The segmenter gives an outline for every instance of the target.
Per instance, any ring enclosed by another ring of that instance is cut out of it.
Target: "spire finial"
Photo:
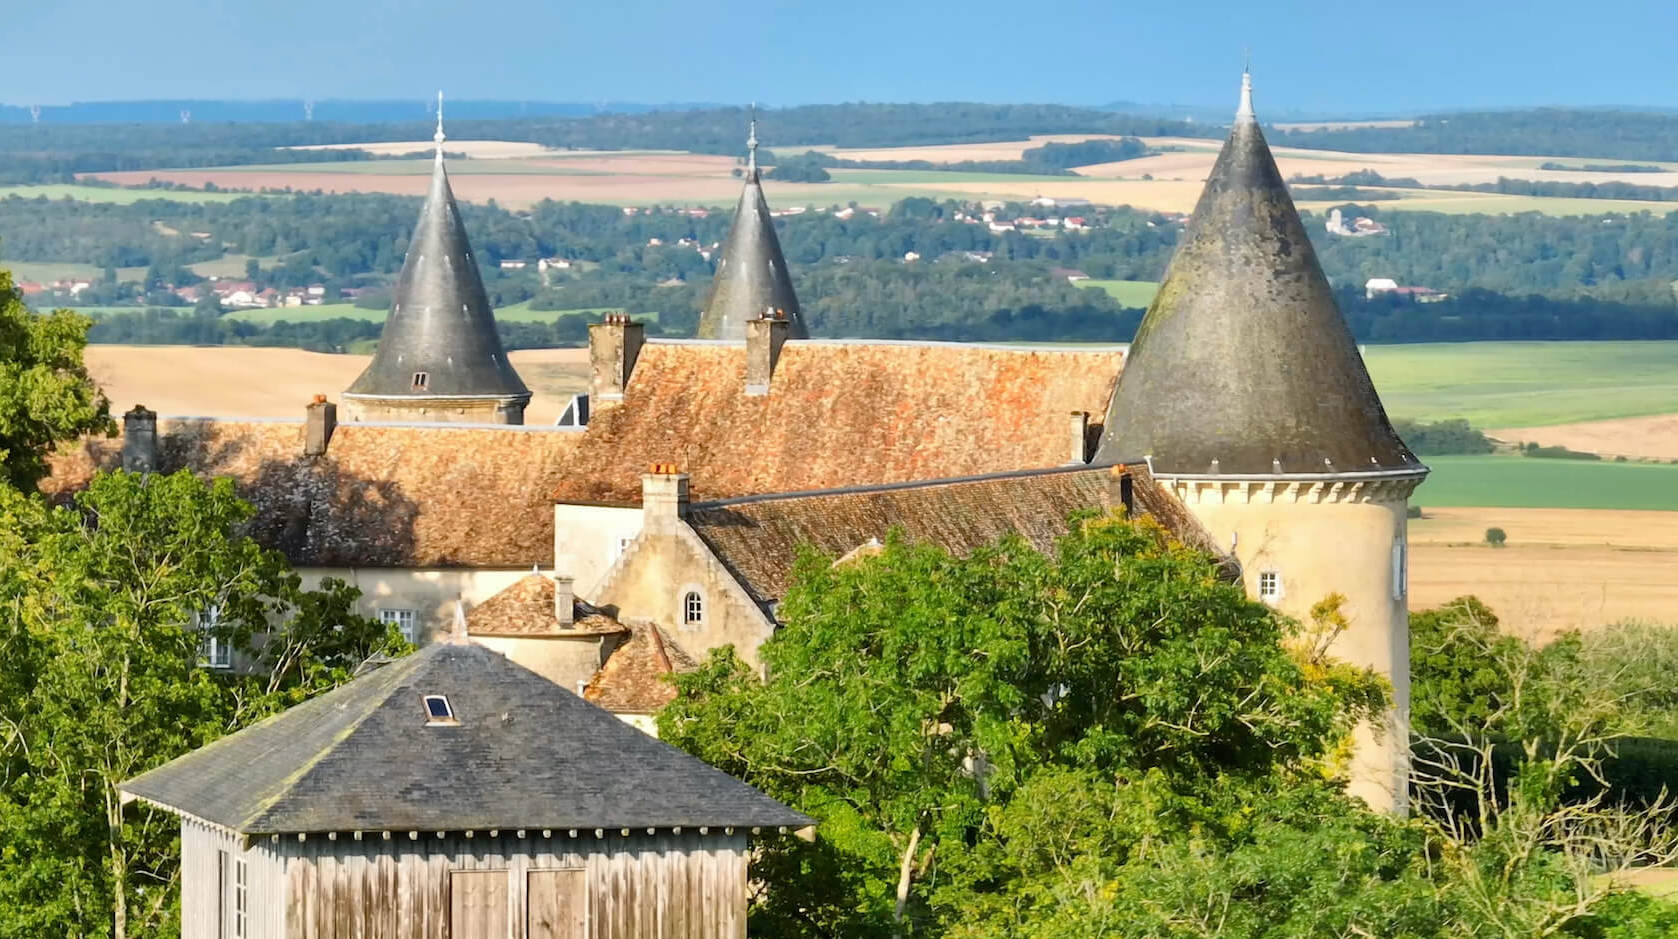
[[[1237,122],[1252,122],[1257,121],[1253,106],[1252,97],[1252,83],[1250,67],[1244,66],[1242,77],[1241,93],[1239,105],[1236,115]]]
[[[755,180],[757,176],[757,156],[758,140],[756,134],[756,114],[755,101],[750,106],[749,134],[747,143],[748,149],[748,177]]]
[[[442,153],[442,145],[446,139],[443,127],[443,94],[440,89],[437,93],[437,120],[435,133],[433,138],[437,148],[437,155],[440,160]]]

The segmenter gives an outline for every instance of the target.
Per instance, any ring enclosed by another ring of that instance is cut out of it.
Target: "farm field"
[[[1499,439],[1514,442],[1535,442],[1542,446],[1559,446],[1608,456],[1678,461],[1678,412],[1612,420],[1581,422],[1549,426],[1502,428],[1489,429],[1486,433]]]
[[[130,204],[145,200],[161,200],[194,203],[229,202],[249,194],[241,193],[140,189],[126,189],[74,184],[29,185],[0,186],[0,200],[10,197],[30,199],[43,198],[51,200],[72,199],[84,202]],[[121,185],[143,185],[153,178],[164,179],[171,171],[161,170],[154,172],[138,172],[132,175],[136,178]]]
[[[1146,309],[1150,305],[1159,287],[1158,282],[1090,279],[1080,282],[1076,285],[1085,288],[1104,290],[1118,302],[1128,308]]]
[[[1655,510],[1678,511],[1678,465],[1646,463],[1552,459],[1505,455],[1483,456],[1438,456],[1422,458],[1433,471],[1412,500],[1424,506],[1454,506]]]
[[[283,321],[296,323],[315,322],[339,318],[345,318],[373,322],[383,322],[388,312],[384,309],[370,309],[358,307],[350,302],[315,306],[264,308],[230,311],[226,317],[242,321],[265,325]],[[579,313],[597,315],[608,311],[604,308],[533,311],[527,301],[496,310],[496,319],[505,321],[549,323],[562,316]],[[641,319],[656,320],[656,313],[636,313]]]
[[[1191,210],[1220,142],[1188,138],[1154,138],[1148,142],[1167,151],[1139,159],[1084,167],[1067,176],[910,170],[835,169],[830,184],[765,183],[771,201],[781,205],[861,205],[880,209],[908,196],[1025,201],[1040,195],[1181,213]],[[469,154],[449,164],[458,197],[468,201],[496,200],[511,207],[527,207],[545,198],[626,205],[675,204],[726,206],[738,195],[735,157],[659,151],[548,151],[530,144],[506,141],[449,141],[448,150]],[[430,160],[396,158],[366,161],[100,173],[100,179],[133,186],[157,178],[201,189],[207,182],[226,189],[422,194]],[[1493,182],[1501,176],[1574,182],[1599,182],[1620,178],[1613,173],[1538,170],[1548,158],[1457,154],[1363,154],[1281,147],[1275,150],[1283,175],[1339,175],[1366,167],[1389,177],[1411,177],[1429,185]],[[1532,211],[1562,215],[1678,209],[1673,203],[1528,197],[1489,193],[1394,189],[1399,199],[1383,204],[1383,209],[1498,213]],[[893,148],[775,147],[784,155],[815,149],[846,159],[948,162],[1018,159],[1024,150],[1047,143],[1097,139],[1102,135],[1046,135],[1015,141]],[[14,188],[50,191],[60,196],[131,201],[160,193],[64,186]],[[1636,183],[1678,186],[1678,164],[1664,165],[1668,172],[1637,174]],[[428,142],[366,145],[375,151],[396,156],[429,149]],[[233,198],[229,193],[173,193],[165,198]],[[1301,208],[1322,210],[1331,202],[1301,202]]]
[[[1363,347],[1364,357],[1390,416],[1428,420],[1461,417],[1482,428],[1522,428],[1678,412],[1678,341],[1638,341],[1634,342],[1507,342],[1374,345]]]
[[[140,402],[162,415],[301,418],[303,406],[318,392],[335,398],[363,371],[371,356],[322,354],[293,349],[228,346],[150,346],[92,345],[85,351],[89,371],[111,400],[113,412],[119,413]],[[587,349],[517,350],[507,356],[534,394],[526,415],[528,423],[552,423],[573,394],[588,387]],[[263,376],[263,381],[251,381],[253,375]]]
[[[1428,508],[1408,529],[1411,548],[1410,608],[1427,608],[1471,592],[1489,604],[1509,632],[1543,641],[1566,629],[1586,629],[1628,619],[1678,624],[1678,512],[1492,508]],[[1505,547],[1495,549],[1482,542],[1486,527],[1502,527],[1509,538]],[[1418,492],[1418,500],[1427,506],[1431,480]]]

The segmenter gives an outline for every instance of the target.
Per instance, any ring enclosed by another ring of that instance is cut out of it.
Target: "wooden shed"
[[[122,794],[166,808],[182,817],[182,938],[189,939],[582,939],[586,937],[737,937],[745,935],[747,839],[753,832],[807,827],[812,821],[733,778],[619,721],[610,714],[488,648],[446,641],[376,669],[338,689],[125,782]]]

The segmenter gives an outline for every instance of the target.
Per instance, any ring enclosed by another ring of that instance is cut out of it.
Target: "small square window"
[[[416,628],[417,616],[416,611],[409,609],[388,609],[382,608],[377,610],[377,618],[379,622],[396,625],[405,640],[411,643],[416,642]]]
[[[1281,583],[1279,573],[1274,571],[1264,571],[1259,574],[1258,589],[1259,598],[1268,603],[1273,603],[1281,598]]]
[[[440,695],[425,695],[423,701],[426,713],[428,726],[439,725],[452,725],[459,723],[446,696]]]
[[[429,376],[427,372],[420,371],[413,373],[412,388],[417,391],[423,391],[428,388]]]

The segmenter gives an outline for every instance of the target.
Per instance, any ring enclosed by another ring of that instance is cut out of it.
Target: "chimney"
[[[746,352],[747,356],[745,392],[747,396],[763,396],[768,394],[771,378],[783,346],[789,336],[790,322],[786,319],[784,310],[766,309],[762,316],[746,323]]]
[[[1109,473],[1109,499],[1112,507],[1122,507],[1126,518],[1135,518],[1134,482],[1135,477],[1131,474],[1128,467],[1121,464],[1112,467]]]
[[[123,417],[122,469],[131,473],[150,473],[156,471],[158,451],[157,442],[157,414],[138,403]]]
[[[573,628],[575,620],[575,606],[574,578],[568,574],[561,574],[556,571],[553,576],[554,586],[554,616],[560,628]]]
[[[1070,413],[1069,431],[1070,435],[1069,442],[1070,464],[1084,464],[1088,462],[1088,443],[1089,413],[1084,411],[1074,411]]]
[[[591,367],[590,410],[599,411],[621,404],[629,380],[645,339],[645,326],[632,320],[627,313],[617,312],[607,314],[602,323],[589,325],[589,354]]]
[[[323,456],[326,452],[337,423],[336,405],[328,401],[324,394],[316,394],[311,402],[306,408],[304,454],[311,457]]]
[[[649,472],[643,475],[643,531],[652,534],[666,534],[675,531],[680,520],[686,516],[689,500],[689,476],[680,472],[674,463],[653,464]]]

